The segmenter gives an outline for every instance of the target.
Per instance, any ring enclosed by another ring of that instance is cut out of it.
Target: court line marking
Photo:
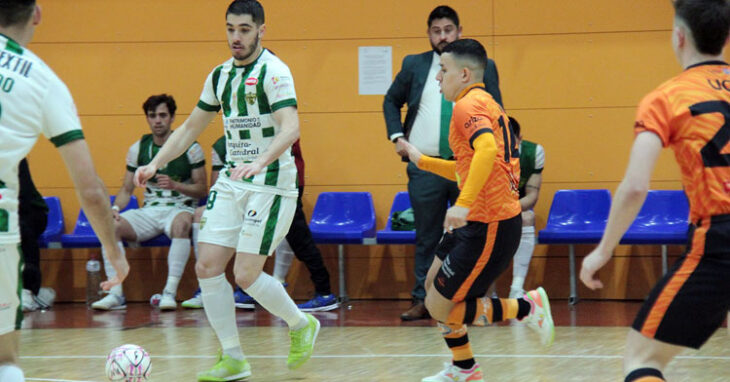
[[[475,354],[474,356],[480,358],[492,358],[496,359],[503,358],[548,359],[622,359],[623,355],[601,355],[569,354]],[[429,358],[452,357],[452,354],[351,354],[347,355],[314,355],[310,358],[329,359],[380,358]],[[50,355],[46,356],[21,356],[20,359],[106,359],[106,356],[80,355]],[[152,355],[151,359],[214,359],[218,356],[196,355]],[[715,360],[730,361],[730,356],[711,356],[692,355],[688,356],[677,356],[676,359],[695,360]],[[287,358],[287,355],[248,355],[247,353],[246,357],[252,359],[282,359]]]

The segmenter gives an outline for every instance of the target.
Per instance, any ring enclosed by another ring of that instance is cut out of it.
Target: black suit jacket
[[[423,89],[426,82],[433,58],[433,50],[419,54],[406,56],[403,61],[401,70],[396,76],[384,98],[383,109],[387,130],[388,140],[393,134],[402,133],[407,137],[414,122],[418,110]],[[484,75],[484,81],[486,89],[499,104],[503,106],[499,86],[499,80],[496,65],[492,59],[488,59],[488,65]],[[408,108],[404,122],[401,122],[401,109],[407,102]]]

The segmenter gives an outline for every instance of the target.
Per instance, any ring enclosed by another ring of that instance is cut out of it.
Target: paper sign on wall
[[[392,46],[366,46],[364,47],[359,47],[359,95],[385,95],[392,81]]]

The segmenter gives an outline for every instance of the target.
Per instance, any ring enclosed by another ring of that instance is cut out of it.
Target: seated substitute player
[[[542,344],[550,345],[554,337],[554,328],[547,295],[541,287],[515,299],[492,299],[483,297],[488,287],[509,265],[518,246],[522,223],[518,198],[518,184],[519,168],[516,142],[505,113],[486,90],[481,80],[487,64],[487,52],[477,40],[461,39],[451,43],[443,49],[440,59],[441,69],[436,77],[446,100],[455,102],[449,132],[449,144],[455,155],[456,161],[423,156],[411,143],[402,142],[410,160],[420,168],[458,182],[460,193],[455,205],[448,209],[444,223],[445,234],[438,246],[426,280],[427,293],[425,303],[431,317],[437,320],[447,345],[453,353],[453,362],[436,375],[422,379],[423,382],[484,381],[480,366],[476,363],[468,340],[466,324],[481,326],[512,318],[525,319],[529,327],[538,330]]]
[[[151,134],[146,134],[131,146],[128,152],[126,162],[126,170],[123,183],[115,198],[112,208],[114,212],[116,235],[120,252],[124,253],[123,241],[146,241],[163,233],[172,239],[168,254],[168,277],[159,302],[159,309],[164,310],[174,310],[177,306],[175,299],[179,282],[190,255],[191,245],[190,236],[193,210],[198,203],[198,199],[205,197],[207,190],[205,163],[203,151],[197,142],[192,143],[183,154],[171,161],[164,167],[159,169],[152,180],[146,184],[144,195],[144,204],[141,208],[128,210],[120,214],[120,210],[126,206],[134,190],[133,176],[136,169],[149,163],[172,134],[171,126],[175,119],[176,103],[172,96],[165,94],[150,96],[142,105]],[[113,310],[127,308],[121,284],[113,288],[107,296],[91,305],[95,310]],[[105,270],[109,276],[113,276],[113,270],[104,254]]]
[[[724,149],[730,139],[730,92],[722,85],[730,82],[730,66],[722,60],[730,29],[730,3],[725,0],[678,0],[674,2],[675,14],[671,43],[677,58],[684,71],[646,95],[639,105],[634,129],[635,137],[626,173],[613,198],[608,223],[601,242],[583,261],[579,278],[591,289],[601,288],[602,284],[595,273],[610,260],[614,249],[638,213],[648,192],[652,171],[663,146],[672,148],[680,168],[683,186],[690,202],[689,248],[657,283],[642,306],[628,334],[624,360],[625,382],[643,382],[664,381],[663,371],[671,360],[686,348],[699,349],[722,324],[730,304],[730,244],[728,240],[730,233],[730,155]]]
[[[228,42],[233,57],[215,68],[206,79],[200,100],[186,121],[173,134],[150,164],[137,169],[134,182],[140,187],[156,173],[157,169],[182,153],[210,123],[218,111],[222,110],[227,162],[210,192],[207,205],[200,224],[199,253],[196,269],[206,315],[218,338],[222,348],[218,361],[212,368],[197,375],[198,381],[233,381],[251,376],[251,368],[243,353],[236,325],[233,291],[224,274],[228,261],[235,257],[234,270],[236,282],[263,307],[287,323],[291,342],[287,365],[291,369],[298,368],[311,357],[320,326],[319,321],[310,314],[301,312],[280,283],[262,271],[265,262],[288,231],[295,212],[297,199],[296,168],[290,149],[299,136],[299,122],[293,77],[285,63],[262,47],[261,40],[266,30],[263,6],[257,0],[235,0],[228,7],[225,18]]]
[[[273,275],[275,279],[286,286],[285,279],[291,264],[292,258],[296,255],[307,267],[315,287],[315,296],[311,300],[297,305],[303,312],[334,310],[339,306],[336,296],[332,294],[328,272],[321,255],[312,238],[307,221],[302,208],[301,198],[303,194],[304,182],[304,163],[298,139],[292,146],[292,154],[296,163],[299,194],[297,202],[297,209],[287,236],[281,242],[275,251],[276,259]],[[225,137],[221,136],[214,144],[211,156],[212,167],[211,176],[211,184],[215,184],[220,170],[224,167],[226,160],[226,152]],[[237,308],[246,309],[255,309],[255,300],[237,285],[234,292],[234,300]],[[197,260],[198,254],[197,238],[200,220],[205,207],[198,207],[195,212],[193,223],[193,242]],[[186,308],[202,308],[203,304],[199,287],[193,297],[183,302],[182,306]],[[290,239],[296,249],[296,252],[289,244]]]
[[[527,274],[535,245],[535,214],[533,209],[537,202],[542,181],[542,172],[544,167],[545,155],[542,145],[523,139],[519,122],[514,117],[509,117],[510,124],[516,137],[519,148],[520,165],[519,200],[522,212],[522,230],[520,243],[514,257],[512,282],[510,290],[509,298],[516,298],[525,294],[524,287],[525,278]]]
[[[110,259],[116,270],[116,277],[102,283],[102,288],[108,289],[125,278],[129,269],[127,262],[117,249],[114,240],[114,228],[106,189],[97,174],[86,142],[71,94],[66,86],[42,60],[25,46],[31,41],[36,27],[41,22],[41,11],[34,0],[0,0],[0,53],[5,57],[13,57],[17,65],[0,65],[0,73],[6,85],[0,95],[0,196],[0,382],[22,382],[26,379],[18,366],[19,332],[22,317],[20,297],[22,286],[21,272],[22,264],[20,251],[21,241],[18,212],[19,193],[18,164],[30,152],[40,135],[44,135],[56,146],[73,182],[82,206],[103,247],[109,250]],[[58,164],[48,164],[57,170]]]

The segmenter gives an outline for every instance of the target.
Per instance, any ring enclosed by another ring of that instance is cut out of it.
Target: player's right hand
[[[112,209],[112,216],[115,221],[120,221],[120,212],[116,209]]]
[[[116,276],[100,283],[100,285],[103,290],[108,291],[113,287],[122,283],[129,273],[129,265],[125,257],[115,245],[114,248],[105,248],[105,251],[108,255],[108,260],[116,271]],[[117,254],[114,256],[110,255],[113,253]]]
[[[157,171],[157,167],[151,164],[139,167],[135,172],[134,177],[134,182],[137,187],[145,187],[147,180],[151,178],[155,175]]]

